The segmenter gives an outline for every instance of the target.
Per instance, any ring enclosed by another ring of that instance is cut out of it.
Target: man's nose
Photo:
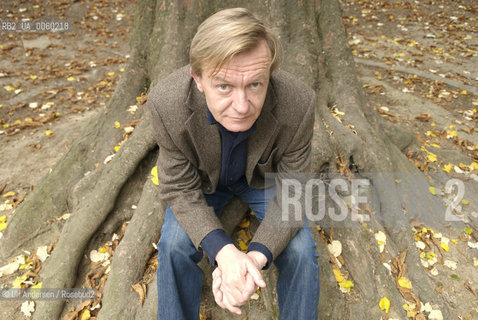
[[[234,109],[239,113],[244,114],[248,112],[249,106],[246,90],[238,89],[236,92],[233,103],[234,103]]]

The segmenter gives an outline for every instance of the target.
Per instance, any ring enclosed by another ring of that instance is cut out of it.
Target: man
[[[319,293],[319,272],[314,242],[307,224],[292,222],[282,217],[281,200],[281,176],[308,171],[314,118],[315,94],[310,88],[286,72],[276,71],[279,63],[279,46],[277,38],[256,18],[246,9],[237,8],[219,11],[201,24],[192,42],[190,52],[190,65],[176,71],[158,84],[151,92],[148,99],[159,148],[158,171],[160,195],[168,204],[158,249],[158,319],[198,319],[202,282],[202,272],[197,264],[202,258],[202,249],[216,268],[213,274],[213,294],[218,305],[240,315],[240,308],[259,287],[266,287],[260,272],[274,262],[280,272],[277,287],[281,319],[316,319]],[[245,254],[237,249],[230,238],[226,235],[218,218],[226,205],[235,195],[247,202],[261,223]],[[265,178],[265,173],[274,172],[280,176],[274,180]]]

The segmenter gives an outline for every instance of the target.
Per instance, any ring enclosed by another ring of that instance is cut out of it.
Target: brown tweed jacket
[[[189,66],[185,66],[158,83],[151,91],[148,97],[148,106],[152,115],[153,126],[159,147],[158,170],[160,197],[170,205],[178,221],[188,234],[194,245],[198,248],[204,237],[213,230],[223,228],[212,207],[208,207],[203,195],[215,192],[221,169],[221,140],[217,125],[208,125],[206,111],[207,105],[204,95],[198,90],[189,72]],[[309,169],[315,105],[315,92],[305,84],[284,71],[277,71],[271,77],[265,103],[258,119],[256,129],[248,139],[247,165],[245,174],[249,185],[255,188],[263,188],[271,184],[265,178],[265,173],[277,172],[278,174],[305,172]],[[277,186],[277,196],[271,199],[265,218],[259,227],[252,241],[262,243],[270,250],[274,258],[279,255],[299,229],[299,224],[283,221],[282,216],[280,195],[281,185],[280,179],[274,179]]]

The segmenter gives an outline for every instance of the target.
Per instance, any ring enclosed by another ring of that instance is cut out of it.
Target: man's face
[[[234,132],[246,131],[251,128],[254,123],[259,116],[265,100],[270,75],[271,53],[266,41],[262,40],[255,48],[235,56],[223,67],[216,74],[212,75],[214,67],[205,68],[200,77],[190,71],[200,92],[204,92],[209,110],[217,121],[228,130]]]

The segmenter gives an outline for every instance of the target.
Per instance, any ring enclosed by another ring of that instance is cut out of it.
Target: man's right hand
[[[228,244],[221,249],[216,256],[216,261],[221,272],[220,289],[222,293],[222,299],[224,307],[230,311],[237,314],[241,314],[240,308],[236,308],[245,304],[256,286],[264,288],[265,283],[259,270],[255,259],[248,255],[240,251],[232,244]],[[214,281],[213,286],[214,289]]]

